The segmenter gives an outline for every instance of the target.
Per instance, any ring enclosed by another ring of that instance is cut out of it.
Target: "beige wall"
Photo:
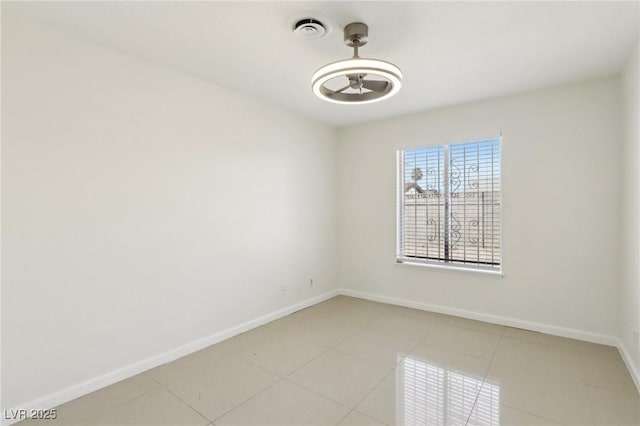
[[[486,319],[499,317],[523,325],[609,343],[618,330],[616,316],[620,276],[619,225],[620,188],[618,174],[620,157],[619,100],[619,78],[606,78],[573,85],[416,114],[342,129],[339,134],[339,278],[341,287],[458,313],[477,314]],[[487,139],[498,136],[503,132],[502,150],[503,178],[502,186],[504,249],[504,278],[395,264],[396,224],[396,149]]]
[[[134,372],[136,364],[219,332],[335,289],[336,240],[335,131],[218,87],[100,47],[29,22],[2,11],[2,408],[14,408],[33,401],[35,409],[61,402],[58,398],[74,396],[74,389],[89,391],[92,386]],[[287,295],[281,295],[281,286],[287,286]]]
[[[622,284],[620,298],[620,338],[635,371],[636,378],[640,378],[640,346],[633,333],[640,331],[640,179],[640,110],[639,106],[640,90],[639,44],[634,49],[624,69],[622,80],[622,103],[623,107],[622,118],[623,127],[621,171],[623,194],[621,213],[622,227],[621,240],[622,250]]]

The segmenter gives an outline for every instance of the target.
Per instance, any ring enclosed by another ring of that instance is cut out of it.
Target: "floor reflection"
[[[468,422],[474,425],[500,425],[500,389],[498,385],[486,382],[481,378],[473,377],[460,372],[440,367],[414,356],[407,356],[397,371],[398,376],[396,381],[398,388],[396,392],[398,398],[396,423],[400,425],[464,425]],[[474,411],[474,404],[478,404]]]

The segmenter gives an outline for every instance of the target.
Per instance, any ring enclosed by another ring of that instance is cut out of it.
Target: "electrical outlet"
[[[639,343],[639,333],[636,329],[633,333],[634,342],[637,346]]]
[[[284,285],[280,287],[280,292],[281,296],[285,296],[287,293],[287,286]]]
[[[314,283],[313,284],[313,279],[311,279],[313,278],[309,279],[309,286],[312,287]]]

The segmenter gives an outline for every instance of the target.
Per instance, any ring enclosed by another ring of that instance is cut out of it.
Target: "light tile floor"
[[[640,425],[640,399],[628,372],[615,348],[454,317],[340,296],[296,313],[58,407],[58,418],[54,421],[25,421],[19,425],[216,425],[558,425]]]

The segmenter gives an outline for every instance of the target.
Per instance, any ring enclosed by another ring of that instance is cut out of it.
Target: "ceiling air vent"
[[[317,20],[310,18],[300,19],[295,25],[294,28],[294,34],[300,38],[309,39],[318,39],[323,37],[327,32],[326,28],[323,23]]]

